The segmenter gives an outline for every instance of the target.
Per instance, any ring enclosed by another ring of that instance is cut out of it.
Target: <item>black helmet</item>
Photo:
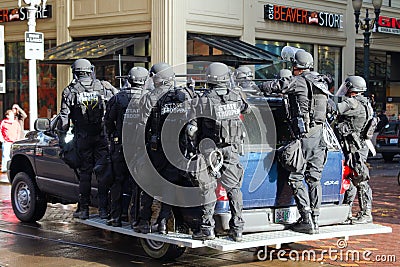
[[[143,85],[145,82],[149,74],[148,70],[143,67],[134,67],[129,71],[128,76],[128,80],[131,85],[136,84],[138,84]]]
[[[154,83],[167,83],[173,80],[175,75],[175,74],[171,66],[167,63],[161,62],[162,63],[157,63],[152,66],[150,70],[150,76],[153,79]]]
[[[77,59],[71,66],[71,68],[73,73],[84,72],[92,73],[94,69],[94,67],[89,60],[85,59]]]
[[[253,76],[252,70],[249,67],[245,66],[241,66],[236,69],[234,73],[235,77],[236,80],[241,79],[252,78]]]
[[[346,78],[346,79],[339,88],[336,94],[336,96],[343,96],[347,94],[349,92],[361,93],[366,91],[367,90],[367,86],[365,81],[363,77],[357,76],[350,76]]]
[[[299,69],[312,69],[313,67],[313,58],[311,54],[310,53],[303,50],[298,50],[295,55],[294,66],[295,67]]]
[[[229,82],[230,78],[230,71],[227,65],[223,63],[218,62],[214,62],[209,65],[206,71],[206,77],[207,83],[214,84],[224,83]]]

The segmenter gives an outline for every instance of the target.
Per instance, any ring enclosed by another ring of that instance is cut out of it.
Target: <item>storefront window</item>
[[[2,119],[6,110],[11,108],[14,103],[18,103],[25,111],[28,115],[28,117],[25,121],[25,129],[29,129],[29,77],[28,60],[25,60],[25,46],[24,42],[5,43],[6,93],[0,96],[0,111]],[[52,64],[43,64],[38,61],[37,62],[38,113],[38,117],[51,117],[52,115],[57,113],[56,106],[57,97],[56,84],[56,65]],[[55,40],[45,40],[45,49],[55,45]]]
[[[390,59],[385,51],[371,50],[369,58],[369,69],[370,75],[367,95],[369,96],[373,94],[376,102],[376,106],[377,110],[385,109],[385,104],[387,95],[386,88],[388,86],[387,82],[391,76],[390,63]],[[355,74],[364,77],[364,50],[358,48],[356,49],[355,70]]]
[[[331,75],[334,80],[334,85],[336,89],[340,86],[341,82],[342,62],[341,49],[340,47],[324,46],[318,46],[318,69],[319,73],[323,74],[327,74]],[[334,90],[334,87],[329,89]]]
[[[190,56],[205,56],[218,55],[222,55],[224,54],[223,51],[213,48],[206,44],[198,41],[196,40],[189,40],[191,39],[187,40],[187,55]]]
[[[109,81],[110,83],[116,87],[120,87],[124,83],[123,79],[116,78],[116,76],[123,76],[127,74],[132,67],[144,67],[148,69],[150,68],[149,62],[125,61],[121,61],[121,64],[117,61],[112,62],[104,60],[99,62],[92,62],[95,66],[97,79]],[[149,56],[150,50],[149,40],[145,38],[142,39],[137,39],[134,44],[124,48],[115,52],[114,51],[114,55],[121,55],[121,59],[125,56],[141,57],[145,57]]]
[[[273,53],[277,55],[281,55],[281,52],[284,46],[290,46],[303,49],[313,54],[314,49],[313,45],[309,44],[296,43],[288,42],[270,41],[260,40],[256,40],[256,46],[260,48]],[[271,79],[275,78],[280,69],[287,68],[291,68],[290,63],[282,62],[271,65],[255,65],[255,79]]]

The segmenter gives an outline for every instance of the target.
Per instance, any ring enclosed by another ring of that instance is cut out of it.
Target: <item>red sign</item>
[[[6,22],[27,20],[28,18],[28,12],[26,8],[24,7],[20,7],[22,8],[6,9],[0,9],[0,23]],[[38,19],[52,18],[52,6],[50,5],[45,5],[47,6],[43,10],[42,6],[37,6],[36,17]]]
[[[343,28],[343,15],[324,12],[310,11],[304,9],[268,4],[264,6],[264,19],[288,22],[302,24],[312,24],[324,27],[337,28]]]
[[[393,18],[382,16],[380,16],[378,20],[378,26],[377,31],[379,32],[396,34],[400,34],[400,19]]]

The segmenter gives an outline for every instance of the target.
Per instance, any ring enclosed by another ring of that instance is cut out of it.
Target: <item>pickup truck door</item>
[[[39,186],[46,186],[46,192],[51,191],[52,185],[54,185],[54,188],[58,188],[57,195],[61,193],[60,191],[66,192],[64,198],[68,199],[71,198],[75,199],[78,195],[77,187],[78,183],[78,179],[73,169],[72,169],[61,160],[59,156],[60,150],[58,139],[56,135],[47,134],[40,132],[38,137],[39,141],[37,144],[35,152],[35,156],[36,174],[38,178]],[[64,190],[60,190],[61,187]]]

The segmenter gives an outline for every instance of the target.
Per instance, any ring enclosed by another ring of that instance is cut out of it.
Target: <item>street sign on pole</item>
[[[44,58],[44,37],[43,33],[37,32],[25,32],[25,58],[28,59],[43,60]]]
[[[5,93],[6,91],[6,85],[5,72],[5,68],[4,66],[0,66],[0,93]]]

